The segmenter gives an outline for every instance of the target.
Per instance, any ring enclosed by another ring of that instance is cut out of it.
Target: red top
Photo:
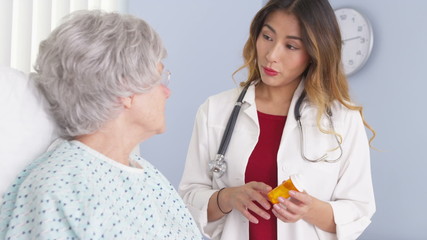
[[[286,120],[286,116],[269,115],[258,111],[258,117],[260,128],[260,134],[258,142],[251,155],[248,161],[245,174],[245,183],[253,181],[263,182],[269,185],[273,188],[277,186],[277,154],[281,139],[282,134]],[[266,220],[252,212],[251,213],[258,218],[259,222],[258,224],[249,223],[249,240],[277,240],[277,219],[269,209],[270,219]]]

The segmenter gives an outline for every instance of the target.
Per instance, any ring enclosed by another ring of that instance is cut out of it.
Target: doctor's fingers
[[[264,209],[269,210],[271,207],[270,203],[267,196],[268,192],[272,190],[272,187],[262,182],[258,182],[252,181],[254,182],[250,182],[247,184],[246,185],[252,186],[255,191],[251,193],[250,199],[259,203]]]
[[[285,214],[287,219],[298,220],[300,219],[307,214],[311,206],[298,200],[290,198],[289,199],[285,199],[280,197],[279,200],[280,204],[275,204],[279,206],[273,206],[278,210],[285,209],[287,214]],[[281,213],[285,213],[285,212],[284,211],[280,211]]]
[[[271,187],[263,183],[259,182],[251,182],[242,186],[233,188],[233,192],[230,197],[232,201],[240,203],[242,203],[244,206],[249,207],[249,204],[253,202],[258,202],[264,209],[268,210],[272,207],[271,206],[266,196],[266,192],[261,191],[261,190],[265,190],[269,188],[271,189]],[[232,204],[233,206],[237,206],[237,204]]]
[[[257,224],[259,222],[257,218],[251,213],[254,213],[259,216],[267,220],[270,219],[270,215],[265,211],[261,209],[263,208],[258,207],[254,202],[248,202],[248,203],[241,205],[235,209],[239,210],[250,222]]]
[[[279,204],[275,204],[272,210],[273,214],[279,219],[284,222],[291,223],[295,222],[301,219],[302,218],[298,215],[294,214],[286,209],[283,205]]]
[[[300,192],[291,190],[289,193],[293,202],[299,203],[307,205],[309,205],[309,207],[312,203],[312,198],[308,193],[304,192]]]
[[[268,192],[272,190],[272,187],[262,182],[259,182],[253,181],[246,184],[245,185],[250,187],[255,190],[259,192],[267,194]]]

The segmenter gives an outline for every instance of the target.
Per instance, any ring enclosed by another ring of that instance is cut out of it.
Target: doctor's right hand
[[[220,193],[217,204],[218,204],[223,212],[228,212],[232,210],[237,210],[241,212],[249,221],[256,224],[260,221],[251,213],[254,213],[259,216],[265,219],[269,219],[270,215],[264,210],[268,210],[272,207],[267,199],[267,193],[273,189],[267,184],[261,182],[257,182],[253,181],[239,187],[232,187],[224,188]],[[256,202],[265,209],[260,208],[255,202]]]

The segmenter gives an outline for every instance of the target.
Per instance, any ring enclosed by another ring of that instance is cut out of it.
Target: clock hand
[[[342,40],[342,43],[345,44],[345,42],[352,40],[358,39],[362,37],[359,36],[355,36],[357,37],[354,37]]]

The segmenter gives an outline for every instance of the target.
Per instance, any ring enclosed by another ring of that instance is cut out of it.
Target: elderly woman
[[[41,43],[39,55],[36,64],[36,73],[31,76],[50,104],[50,110],[65,140],[30,164],[19,176],[4,195],[0,215],[0,239],[137,239],[198,239],[202,238],[190,214],[175,190],[163,175],[147,161],[130,153],[139,143],[165,130],[165,103],[170,94],[167,84],[168,72],[164,70],[162,62],[166,52],[157,33],[144,21],[131,16],[95,11],[84,11],[74,14]]]

